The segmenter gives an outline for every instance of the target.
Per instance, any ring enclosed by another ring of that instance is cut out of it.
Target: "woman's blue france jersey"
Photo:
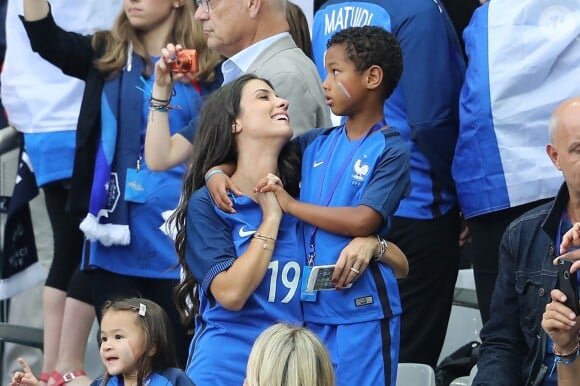
[[[301,192],[299,200],[316,205],[354,207],[365,204],[380,213],[383,218],[383,225],[377,233],[384,234],[388,228],[390,216],[394,214],[400,202],[411,190],[409,148],[394,128],[388,128],[372,133],[368,137],[352,141],[348,139],[344,126],[336,128],[314,130],[297,139],[303,151]],[[401,308],[397,283],[391,268],[383,264],[371,263],[350,289],[319,291],[316,302],[303,302],[304,321],[325,324],[348,324],[388,318],[401,313]],[[335,264],[342,249],[350,242],[352,238],[317,229],[314,236],[315,254],[314,265]],[[306,259],[311,250],[310,246],[314,227],[303,222],[301,226],[304,238],[302,258]]]
[[[187,219],[187,237],[186,258],[188,267],[199,284],[200,309],[196,320],[194,337],[191,344],[187,372],[197,386],[210,385],[241,385],[244,380],[247,361],[252,345],[259,334],[269,326],[279,321],[301,325],[303,320],[300,299],[300,284],[302,261],[296,254],[298,248],[297,219],[287,215],[283,217],[272,258],[263,280],[240,311],[231,311],[224,308],[211,296],[210,287],[212,280],[221,272],[228,269],[249,245],[255,232],[262,220],[262,212],[259,205],[247,197],[232,197],[236,214],[225,213],[215,206],[205,186],[190,197]]]

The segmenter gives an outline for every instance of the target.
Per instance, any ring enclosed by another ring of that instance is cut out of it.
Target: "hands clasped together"
[[[377,253],[377,237],[373,235],[366,237],[356,237],[342,250],[338,258],[332,279],[336,286],[337,290],[345,287],[356,281],[363,273],[371,260]],[[260,205],[265,216],[273,214],[291,213],[291,208],[298,201],[286,191],[280,178],[274,174],[270,173],[258,181],[254,189],[254,198]],[[216,173],[207,182],[207,187],[211,194],[214,201],[219,208],[230,213],[235,213],[228,191],[241,196],[241,191],[225,173]]]

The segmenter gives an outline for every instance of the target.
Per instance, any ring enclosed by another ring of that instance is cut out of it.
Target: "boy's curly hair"
[[[354,64],[357,71],[361,72],[369,68],[374,65],[381,67],[383,71],[384,98],[388,99],[399,82],[403,68],[402,52],[398,42],[394,35],[380,27],[374,26],[364,26],[362,27],[350,27],[335,33],[329,40],[327,44],[327,48],[336,45],[342,44],[346,45],[346,52],[347,56]]]

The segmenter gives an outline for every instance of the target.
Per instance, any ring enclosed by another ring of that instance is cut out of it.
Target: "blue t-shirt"
[[[143,386],[195,386],[194,384],[180,368],[170,368],[160,372],[153,373],[143,382]],[[91,384],[91,386],[124,386],[124,381],[122,376],[111,376],[106,385],[103,384],[102,377],[95,379]]]
[[[303,153],[300,201],[325,206],[356,206],[365,205],[380,213],[383,219],[382,233],[388,229],[389,219],[396,210],[402,198],[408,194],[410,189],[409,154],[408,147],[395,129],[389,128],[375,132],[358,140],[350,141],[343,126],[336,128],[314,130],[297,138]],[[397,283],[391,268],[383,264],[371,264],[367,270],[357,279],[352,288],[339,291],[320,291],[315,302],[303,302],[304,321],[325,324],[347,324],[387,318],[401,313],[401,308]],[[312,240],[313,225],[301,223],[304,240],[302,255],[304,259],[312,252],[316,253],[314,265],[335,264],[342,249],[351,241],[352,238],[317,229]],[[315,251],[309,247],[313,243]]]
[[[328,40],[336,32],[349,27],[370,25],[379,26],[393,33],[401,46],[403,57],[403,72],[398,86],[385,104],[384,112],[390,125],[398,129],[411,151],[412,192],[401,203],[396,216],[417,219],[432,219],[447,213],[457,202],[451,174],[451,168],[458,132],[458,102],[465,66],[462,52],[452,24],[439,0],[328,0],[315,14],[312,33],[313,53],[321,78],[325,79],[324,57]]]
[[[266,328],[279,321],[302,325],[300,297],[301,260],[296,257],[298,240],[296,219],[287,215],[283,216],[271,261],[262,281],[240,311],[231,311],[221,306],[210,293],[211,282],[218,274],[228,269],[235,262],[236,258],[245,252],[262,220],[262,212],[259,205],[247,197],[232,197],[236,214],[225,213],[215,206],[207,190],[205,186],[194,193],[190,199],[187,216],[187,236],[186,259],[188,268],[198,283],[200,309],[196,319],[194,336],[190,348],[187,372],[197,386],[221,386],[241,385],[244,380],[247,360],[255,339]]]
[[[49,183],[70,178],[72,174],[75,150],[76,131],[70,130],[65,130],[61,131],[55,131],[35,133],[24,133],[25,149],[31,160],[37,185],[42,186]]]
[[[144,173],[145,197],[145,203],[128,202],[129,218],[129,226],[131,230],[131,240],[129,245],[125,246],[117,245],[106,247],[99,242],[90,243],[89,265],[107,270],[111,272],[131,276],[159,279],[179,279],[178,261],[173,242],[162,230],[168,215],[177,206],[181,191],[183,174],[185,169],[183,165],[161,172],[155,172],[148,169],[143,156],[145,132],[149,113],[149,96],[144,94],[143,99],[142,118],[143,125],[135,135],[141,135],[141,154],[140,173]],[[198,115],[202,104],[200,94],[190,85],[176,82],[175,86],[176,94],[172,97],[171,105],[180,105],[180,109],[169,109],[169,121],[171,133],[175,133],[194,117]],[[151,76],[147,81],[147,87],[151,88],[154,80]],[[119,199],[124,199],[122,193]]]

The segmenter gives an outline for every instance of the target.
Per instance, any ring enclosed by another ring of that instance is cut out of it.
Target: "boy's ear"
[[[148,350],[147,355],[150,357],[154,356],[157,352],[157,346],[156,344],[152,344],[154,345]]]
[[[367,69],[366,72],[365,86],[369,89],[375,89],[381,86],[383,79],[383,71],[381,67],[377,65],[373,65]]]

